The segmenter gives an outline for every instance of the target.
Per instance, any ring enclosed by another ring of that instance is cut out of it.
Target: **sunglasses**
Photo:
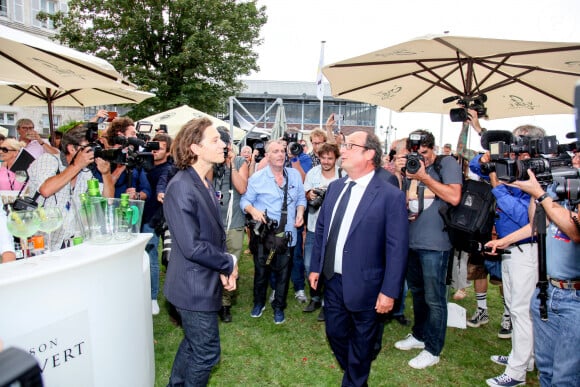
[[[17,151],[15,150],[4,147],[0,147],[0,152],[7,153],[11,151]]]

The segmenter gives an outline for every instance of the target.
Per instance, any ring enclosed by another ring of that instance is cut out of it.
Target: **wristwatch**
[[[535,199],[535,203],[539,205],[540,204],[547,198],[549,197],[549,194],[546,192],[539,197],[540,198]]]

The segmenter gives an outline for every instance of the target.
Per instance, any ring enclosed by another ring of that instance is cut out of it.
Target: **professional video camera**
[[[411,133],[409,136],[409,143],[411,152],[405,156],[407,159],[405,167],[402,170],[411,174],[415,173],[420,170],[421,165],[421,161],[425,162],[423,156],[418,153],[418,151],[422,143],[426,141],[425,136],[417,133]]]
[[[85,135],[85,139],[90,143],[86,146],[89,147],[93,150],[95,156],[107,161],[119,164],[125,164],[125,154],[123,153],[121,148],[104,149],[104,144],[99,140],[98,127],[98,123],[89,122],[84,125],[87,129]],[[117,137],[114,138],[117,140]]]
[[[267,210],[265,210],[264,215],[265,223],[260,222],[255,220],[248,215],[246,224],[254,235],[260,239],[264,239],[269,232],[275,232],[278,227],[278,222],[274,219],[269,218],[267,214]]]
[[[288,148],[291,154],[296,157],[302,154],[304,150],[302,146],[298,141],[298,132],[285,131],[283,138],[288,144]]]
[[[526,170],[531,169],[539,183],[545,186],[551,183],[555,178],[572,179],[578,175],[577,169],[572,167],[572,160],[567,151],[575,148],[575,143],[563,145],[559,145],[555,136],[547,136],[539,138],[524,136],[513,136],[509,131],[488,131],[483,134],[481,142],[482,147],[490,151],[491,162],[481,164],[482,173],[496,172],[499,181],[512,182],[518,180],[528,180],[529,176]],[[527,153],[532,157],[524,160],[517,160],[517,154]],[[515,153],[516,157],[512,158],[511,154]]]
[[[317,195],[314,199],[308,201],[308,206],[310,207],[315,211],[319,209],[323,202],[327,191],[327,190],[326,186],[325,188],[319,187],[320,188],[316,188],[312,189],[313,193]]]
[[[478,117],[483,117],[487,116],[487,108],[483,105],[487,100],[487,96],[484,94],[480,94],[479,96],[473,97],[466,97],[454,96],[443,99],[443,103],[449,103],[457,100],[457,104],[462,105],[462,107],[456,108],[450,110],[450,118],[452,122],[464,122],[470,118],[469,114],[467,110],[470,109],[477,111]]]

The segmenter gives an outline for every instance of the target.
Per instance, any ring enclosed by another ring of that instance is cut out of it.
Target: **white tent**
[[[158,129],[161,124],[167,125],[168,134],[173,138],[177,134],[183,125],[192,119],[204,117],[209,118],[213,122],[215,126],[223,126],[230,129],[230,124],[206,113],[195,109],[187,105],[184,105],[179,107],[144,118],[140,121],[152,122],[154,129]],[[235,126],[233,130],[234,131],[233,140],[239,140],[245,135],[245,131]]]

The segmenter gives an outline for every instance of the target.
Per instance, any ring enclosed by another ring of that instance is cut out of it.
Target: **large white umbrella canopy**
[[[131,104],[139,103],[154,96],[154,94],[137,90],[127,86],[105,87],[85,88],[64,90],[45,88],[40,86],[8,83],[0,81],[0,104],[16,106],[39,106],[46,105],[50,99],[52,106],[82,107],[102,105]]]
[[[446,113],[455,105],[443,103],[444,99],[459,97],[468,101],[483,94],[487,96],[486,106],[489,119],[548,114],[569,114],[573,112],[573,98],[575,82],[580,78],[580,43],[541,42],[461,37],[444,35],[423,37],[339,62],[324,67],[323,72],[331,85],[333,96],[382,106],[398,112],[415,112]]]
[[[193,108],[187,105],[183,105],[179,107],[172,109],[141,119],[140,121],[144,121],[151,122],[156,130],[162,124],[167,126],[168,133],[172,138],[178,133],[182,126],[192,119],[205,117],[211,120],[215,126],[223,126],[230,130],[230,124],[204,112]],[[244,136],[245,131],[234,126],[234,132],[233,139],[238,140]]]
[[[124,80],[121,74],[117,72],[113,66],[105,60],[61,45],[49,40],[28,33],[23,31],[0,25],[0,81],[40,86],[62,90],[83,88],[102,87],[112,87],[111,82],[118,83],[118,86],[132,86],[128,81]]]
[[[0,25],[0,80],[2,84],[1,103],[18,106],[38,106],[47,105],[50,125],[51,138],[54,130],[53,115],[53,106],[89,106],[128,103],[137,103],[154,95],[135,91],[135,87],[118,73],[111,64],[104,60],[25,32]]]

